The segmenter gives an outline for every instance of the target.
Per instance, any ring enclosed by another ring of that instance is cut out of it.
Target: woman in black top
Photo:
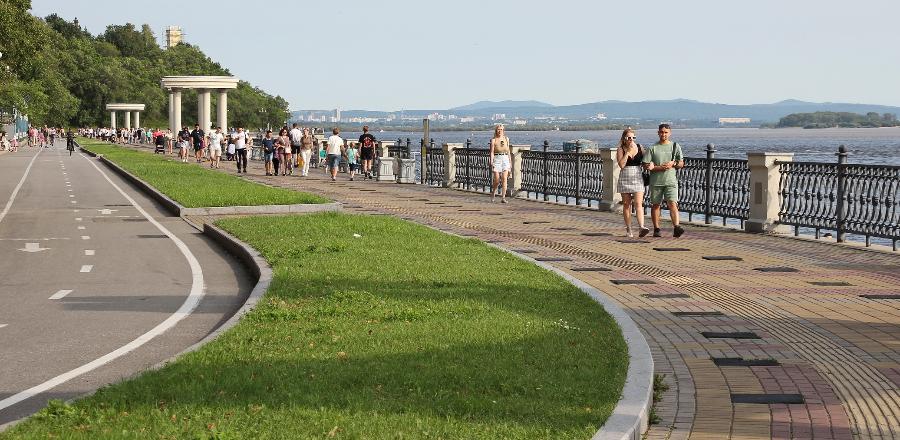
[[[623,131],[616,153],[616,159],[620,169],[619,177],[617,182],[618,190],[621,194],[623,205],[623,215],[626,228],[626,236],[633,237],[631,226],[632,206],[634,206],[639,228],[639,237],[645,237],[650,230],[644,226],[643,202],[645,186],[642,176],[643,169],[642,162],[644,151],[642,146],[636,142],[635,131],[629,127]]]

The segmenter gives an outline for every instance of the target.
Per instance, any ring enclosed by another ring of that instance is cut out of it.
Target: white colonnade
[[[140,112],[145,111],[145,104],[114,103],[106,104],[106,110],[110,111],[110,127],[114,129],[117,128],[117,112],[125,112],[125,129],[132,129],[132,113],[134,117],[134,127],[140,127]]]
[[[169,76],[161,78],[161,86],[169,92],[169,114],[170,128],[174,134],[181,130],[182,124],[181,106],[182,102],[182,91],[186,89],[198,89],[198,123],[205,132],[209,133],[212,127],[211,110],[211,95],[213,90],[218,91],[217,114],[217,125],[228,131],[227,110],[227,90],[236,88],[239,80],[235,77],[217,76]]]

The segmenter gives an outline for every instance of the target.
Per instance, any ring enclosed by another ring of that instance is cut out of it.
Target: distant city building
[[[339,109],[335,109],[334,111],[333,122],[340,122],[341,120],[341,112]]]
[[[166,47],[171,48],[176,46],[182,42],[183,38],[183,34],[182,29],[178,26],[170,26],[165,30],[166,40]]]
[[[608,117],[604,114],[606,113],[599,113],[596,115],[596,119],[601,120],[606,120],[607,118]]]
[[[527,121],[525,120],[517,119],[513,121],[513,125],[526,125],[527,123]]]
[[[748,124],[752,121],[751,120],[750,118],[719,118],[718,121],[720,125],[733,124]]]
[[[506,114],[501,114],[497,113],[499,114],[494,114],[491,119],[493,120],[491,121],[504,120],[506,119]]]
[[[473,117],[460,117],[459,120],[460,123],[470,123],[475,121],[475,118]]]

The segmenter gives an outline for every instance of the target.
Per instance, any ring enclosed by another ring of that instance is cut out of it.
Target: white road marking
[[[71,194],[69,196],[70,198],[74,198],[76,196]]]
[[[81,236],[81,239],[84,240],[89,240],[90,238],[90,236]]]
[[[4,409],[51,389],[72,379],[96,369],[140,347],[157,336],[172,328],[193,312],[205,294],[205,286],[201,267],[198,261],[184,242],[153,218],[117,185],[93,162],[84,155],[78,154],[89,163],[115,188],[151,223],[171,239],[187,260],[191,270],[192,282],[190,291],[185,301],[178,310],[152,329],[125,345],[105,355],[79,367],[57,376],[40,384],[15,394],[0,401],[0,410]]]
[[[69,203],[75,204],[78,202],[76,201],[72,200],[74,201],[72,201]]]
[[[118,210],[108,209],[102,209],[97,211],[104,215],[108,215],[112,213],[113,212],[118,212]]]
[[[76,219],[74,220],[79,222],[83,220],[81,217],[77,217],[79,218],[74,218]]]
[[[75,208],[74,213],[78,213],[79,211],[80,210],[76,209]]]
[[[67,189],[67,192],[71,192],[74,190],[70,189]]]
[[[0,324],[0,328],[3,328],[7,326],[9,324]]]
[[[78,226],[77,229],[80,230],[84,230],[87,228],[84,226]]]
[[[22,249],[18,249],[18,250],[31,253],[39,252],[51,249],[49,248],[41,248],[39,243],[26,243],[24,248]]]
[[[92,271],[93,265],[82,265],[81,269],[80,270],[81,273],[88,273]]]
[[[29,174],[34,162],[42,150],[39,149],[37,153],[33,157],[28,166],[27,166],[23,175],[11,194],[9,199],[4,208],[0,213],[0,221],[1,223],[9,211],[17,195]]]
[[[51,300],[58,300],[63,298],[72,292],[74,291],[72,290],[60,290],[56,293],[47,299]]]
[[[86,256],[94,256],[95,254],[95,250],[85,250],[84,252]]]

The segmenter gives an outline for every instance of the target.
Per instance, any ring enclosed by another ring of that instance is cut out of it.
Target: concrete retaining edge
[[[625,381],[620,399],[610,416],[599,430],[593,435],[592,440],[641,440],[643,434],[647,429],[649,421],[649,413],[652,403],[654,364],[649,346],[637,325],[625,311],[610,298],[597,289],[551,265],[490,243],[485,243],[557,274],[584,292],[601,305],[614,319],[619,326],[628,347],[629,363]]]
[[[166,210],[173,214],[181,217],[190,216],[217,215],[242,214],[281,214],[327,212],[342,211],[342,204],[337,202],[321,204],[266,205],[186,208],[141,179],[104,157],[84,148],[79,145],[80,149],[92,157],[96,157],[108,167],[128,181],[137,186],[160,204],[164,206]]]

